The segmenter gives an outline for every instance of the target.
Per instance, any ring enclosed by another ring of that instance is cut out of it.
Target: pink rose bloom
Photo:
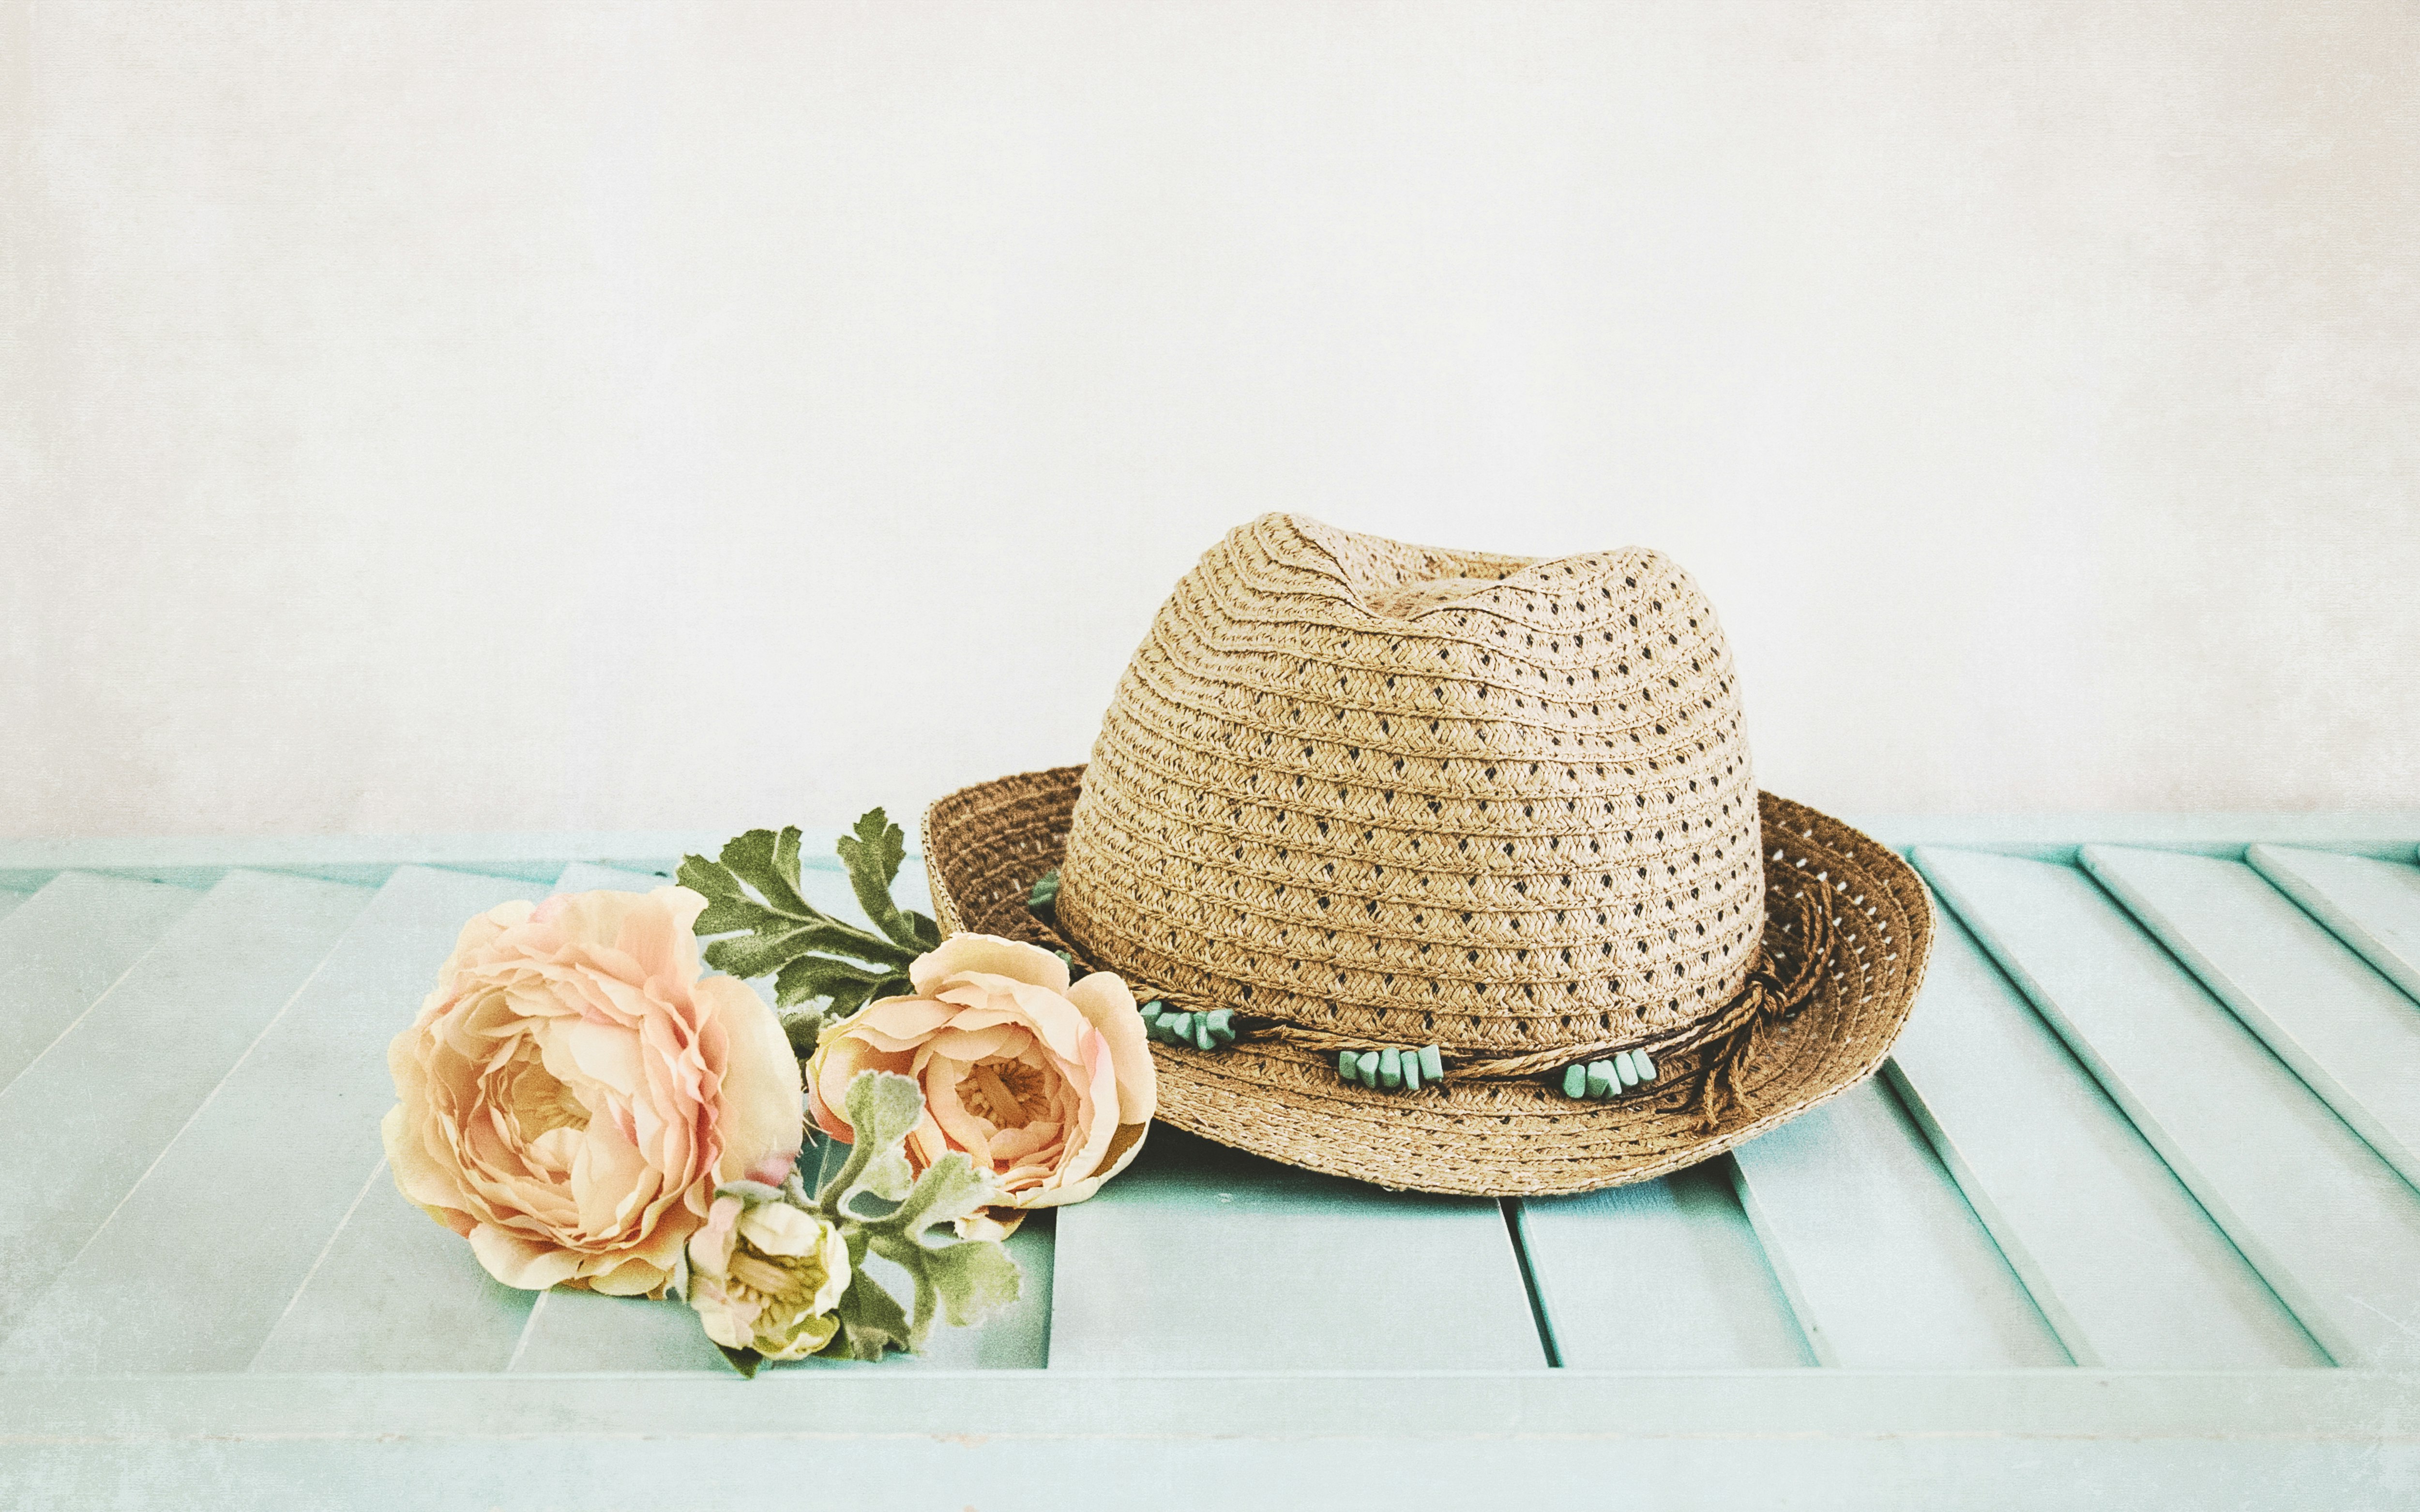
[[[467,1238],[483,1267],[506,1286],[538,1290],[561,1282],[614,1294],[658,1293],[671,1281],[686,1241],[706,1220],[717,1184],[752,1173],[778,1181],[795,1165],[802,1139],[799,1067],[774,1013],[742,981],[721,976],[702,979],[692,926],[706,901],[688,887],[665,887],[647,894],[598,891],[504,904],[469,922],[413,1025],[392,1041],[388,1058],[399,1103],[383,1119],[382,1137],[397,1187],[439,1222]]]
[[[1055,955],[1034,946],[988,935],[959,933],[914,962],[909,972],[916,995],[878,1000],[824,1033],[809,1070],[811,1107],[821,1129],[839,1140],[854,1139],[843,1114],[847,1086],[861,1072],[882,1071],[909,1075],[923,1087],[926,1111],[904,1146],[911,1169],[920,1174],[952,1149],[964,1152],[996,1179],[995,1218],[959,1223],[966,1237],[1001,1237],[1026,1211],[1084,1200],[1132,1160],[1156,1107],[1156,1074],[1141,1020],[1127,986],[1115,974],[1096,973],[1071,986],[1067,965]]]

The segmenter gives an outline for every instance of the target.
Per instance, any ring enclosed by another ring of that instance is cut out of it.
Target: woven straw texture
[[[1708,1117],[1701,1050],[1661,1058],[1657,1089],[1610,1103],[1574,1102],[1539,1077],[1446,1082],[1407,1095],[1342,1084],[1326,1056],[1297,1044],[1251,1039],[1213,1053],[1153,1045],[1159,1073],[1159,1116],[1178,1127],[1288,1164],[1399,1189],[1495,1196],[1581,1192],[1647,1180],[1701,1161],[1771,1129],[1862,1080],[1880,1066],[1915,1001],[1929,953],[1933,920],[1928,892],[1906,863],[1847,825],[1786,799],[1760,795],[1765,949],[1776,976],[1812,975],[1812,988],[1793,1013],[1751,1025],[1748,1043],[1729,1068],[1736,1077]],[[923,842],[937,914],[945,931],[976,930],[1070,951],[1085,968],[1119,969],[1025,908],[1034,880],[1061,865],[1085,768],[1073,766],[1001,779],[955,793],[926,811]],[[1823,943],[1820,959],[1804,960],[1798,943],[1812,933]]]
[[[1437,1043],[1448,1053],[1614,1050],[1686,1041],[1740,993],[1755,957],[1762,914],[1754,785],[1729,652],[1710,606],[1681,569],[1650,550],[1629,549],[1543,563],[1406,546],[1271,515],[1233,531],[1177,585],[1116,689],[1073,817],[1058,907],[1067,931],[1162,990],[1365,1043]]]

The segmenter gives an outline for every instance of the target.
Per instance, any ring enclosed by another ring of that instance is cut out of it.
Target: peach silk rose
[[[926,1110],[904,1146],[911,1170],[920,1174],[950,1150],[962,1150],[995,1179],[997,1196],[989,1215],[959,1222],[965,1237],[1003,1237],[1027,1210],[1081,1202],[1132,1160],[1156,1108],[1156,1074],[1141,1020],[1128,988],[1115,974],[1096,973],[1072,985],[1063,961],[1035,946],[987,935],[960,933],[908,968],[915,995],[878,1000],[825,1032],[809,1069],[810,1103],[820,1128],[839,1140],[854,1137],[842,1114],[849,1081],[864,1071],[888,1071],[914,1077],[924,1092]]]
[[[468,1239],[481,1264],[503,1284],[535,1290],[563,1282],[613,1294],[657,1293],[672,1279],[684,1244],[706,1218],[717,1184],[747,1175],[778,1182],[796,1163],[803,1134],[799,1066],[773,1012],[739,980],[701,976],[692,925],[706,900],[684,887],[642,893],[597,891],[503,904],[467,924],[414,1024],[392,1041],[388,1058],[398,1099],[381,1128],[396,1185],[439,1222]]]

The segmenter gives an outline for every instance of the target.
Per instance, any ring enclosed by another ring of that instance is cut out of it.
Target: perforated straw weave
[[[1273,515],[1233,531],[1178,585],[1122,680],[1088,767],[1029,774],[954,794],[927,814],[925,854],[943,923],[1044,942],[1186,1008],[1232,1007],[1254,1031],[1221,1051],[1159,1046],[1162,1117],[1198,1133],[1288,1162],[1400,1188],[1500,1195],[1583,1190],[1647,1178],[1707,1157],[1850,1086],[1878,1066],[1911,1005],[1930,944],[1930,903],[1912,869],[1851,828],[1755,790],[1730,656],[1711,608],[1683,572],[1655,553],[1636,548],[1545,562],[1416,548]],[[1328,1053],[1338,1046],[1432,1043],[1445,1050],[1447,1081],[1406,1096],[1342,1084]],[[1632,1048],[1650,1048],[1662,1073],[1654,1087],[1613,1103],[1575,1102],[1538,1072]],[[1022,906],[1035,878],[1061,872],[1056,928]]]

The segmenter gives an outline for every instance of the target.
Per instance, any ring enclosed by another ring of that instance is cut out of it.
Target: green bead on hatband
[[[1030,911],[1046,918],[1051,917],[1055,909],[1055,902],[1060,890],[1061,880],[1058,871],[1052,870],[1035,881],[1025,905]]]
[[[1440,1047],[1434,1044],[1422,1047],[1383,1046],[1368,1049],[1344,1049],[1337,1052],[1336,1071],[1342,1082],[1388,1092],[1414,1092],[1442,1080],[1443,1072]]]
[[[1178,1011],[1157,999],[1138,1006],[1148,1038],[1174,1046],[1207,1051],[1220,1049],[1236,1042],[1240,1034],[1234,1025],[1234,1011],[1227,1009]]]
[[[1657,1071],[1647,1051],[1622,1051],[1608,1058],[1564,1067],[1560,1084],[1565,1096],[1599,1102],[1618,1098],[1631,1088],[1654,1081]]]

